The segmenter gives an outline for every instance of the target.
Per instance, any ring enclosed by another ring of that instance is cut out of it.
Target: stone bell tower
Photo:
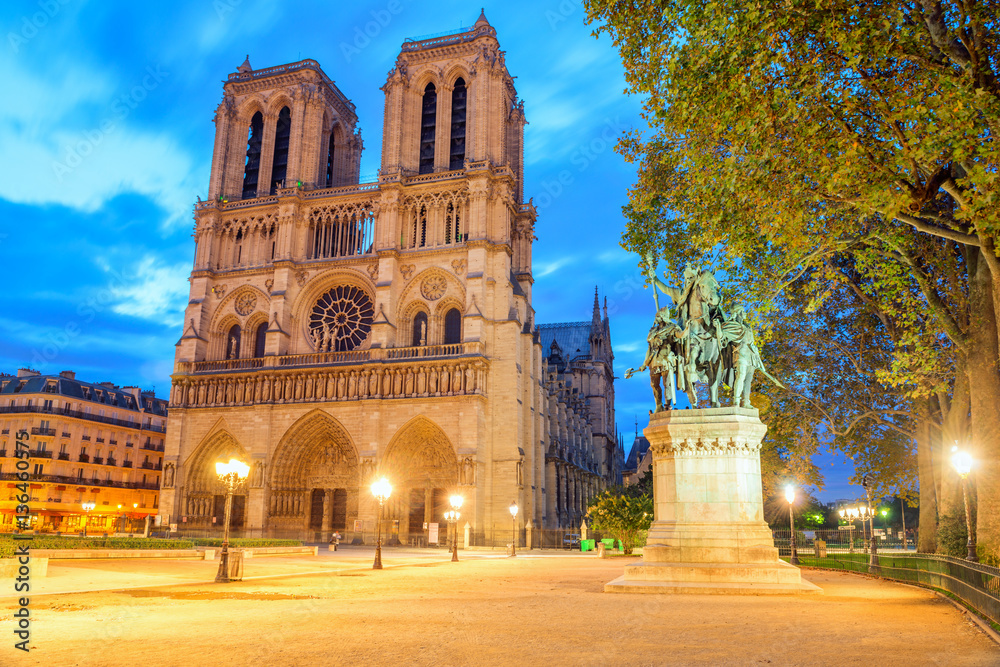
[[[237,200],[277,194],[279,188],[301,184],[314,188],[357,184],[362,146],[354,104],[347,99],[313,60],[253,71],[248,57],[235,73],[230,74],[224,88],[224,97],[216,112],[216,135],[209,194],[211,199]]]

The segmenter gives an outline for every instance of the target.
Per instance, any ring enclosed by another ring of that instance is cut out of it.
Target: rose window
[[[309,320],[309,335],[315,349],[320,352],[353,350],[367,339],[370,332],[374,314],[374,306],[368,294],[359,288],[350,285],[335,287],[320,297],[311,312]]]
[[[245,292],[236,298],[235,309],[240,315],[245,316],[251,313],[255,309],[256,303],[256,295],[252,292]]]
[[[421,289],[421,293],[427,300],[435,300],[443,296],[447,288],[447,283],[444,277],[440,275],[431,275],[422,282]]]

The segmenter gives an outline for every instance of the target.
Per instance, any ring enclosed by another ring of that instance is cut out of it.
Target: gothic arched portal
[[[346,430],[337,420],[321,410],[316,410],[304,416],[291,426],[281,439],[272,457],[268,506],[268,525],[275,534],[301,535],[305,532],[322,533],[346,529],[349,515],[356,516],[360,478],[358,453]]]
[[[393,492],[386,509],[386,516],[390,521],[399,520],[400,539],[405,541],[412,534],[423,534],[424,524],[439,523],[441,540],[445,534],[444,512],[448,509],[448,498],[458,486],[458,460],[452,443],[440,427],[426,417],[417,417],[401,428],[389,443],[380,468],[380,474],[385,476],[393,486]]]

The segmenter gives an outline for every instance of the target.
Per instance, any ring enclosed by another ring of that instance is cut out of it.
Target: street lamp
[[[789,513],[791,533],[790,546],[791,544],[791,551],[790,564],[795,565],[799,565],[799,561],[796,548],[796,537],[794,525],[793,503],[795,499],[795,488],[791,485],[787,485],[785,491],[785,496],[789,506]]]
[[[222,482],[226,487],[226,497],[224,519],[224,535],[219,569],[215,581],[221,583],[229,583],[228,549],[229,529],[233,494],[237,485],[246,479],[250,469],[248,465],[232,457],[229,462],[225,463],[220,461],[216,463],[216,472]]]
[[[124,505],[118,503],[118,510],[119,514],[117,523],[118,523],[118,533],[124,532],[123,527],[124,529],[124,514],[122,510]]]
[[[515,500],[509,507],[512,518],[512,542],[511,557],[516,556],[516,548],[517,536],[516,519],[518,512],[518,507]]]
[[[460,517],[459,509],[462,505],[464,498],[460,495],[456,494],[451,496],[449,500],[452,510],[445,512],[445,518],[453,527],[452,558],[452,562],[458,562],[457,543],[457,522]]]
[[[381,558],[381,524],[384,501],[390,497],[392,486],[384,476],[372,484],[371,489],[374,496],[379,504],[379,508],[377,522],[377,535],[375,559],[373,565],[373,569],[383,569]]]
[[[954,447],[953,450],[952,463],[961,478],[967,526],[967,560],[971,562],[978,562],[978,558],[976,552],[976,542],[973,530],[969,500],[968,487],[968,476],[971,471],[973,463],[971,455]]]
[[[89,519],[89,513],[96,508],[96,503],[92,501],[84,501],[81,506],[85,513],[84,518],[84,525],[83,536],[86,537],[87,535],[87,527]]]
[[[878,555],[877,554],[877,540],[874,534],[874,526],[873,521],[875,512],[872,503],[871,492],[875,482],[874,476],[869,473],[862,478],[862,485],[865,490],[867,499],[867,507],[863,508],[862,517],[866,514],[869,522],[870,532],[869,567],[868,566],[869,573],[876,574],[880,572]]]
[[[888,542],[890,535],[887,524],[887,519],[888,509],[882,508],[879,512],[883,519],[883,528],[886,535],[886,539]]]

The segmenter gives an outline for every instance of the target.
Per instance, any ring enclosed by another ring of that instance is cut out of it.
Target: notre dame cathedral
[[[449,495],[464,496],[461,521],[474,545],[510,542],[512,501],[518,503],[517,526],[556,529],[580,526],[589,497],[621,479],[622,454],[615,431],[612,353],[607,313],[595,299],[590,321],[538,325],[532,303],[532,253],[537,211],[523,193],[524,112],[493,28],[482,15],[474,26],[445,37],[405,42],[384,86],[383,146],[377,183],[358,183],[362,144],[354,106],[313,59],[254,71],[248,60],[229,76],[215,117],[216,131],[208,200],[195,205],[196,248],[184,328],[176,348],[160,509],[163,520],[184,532],[211,531],[222,522],[222,490],[214,471],[215,461],[241,458],[252,470],[234,500],[233,526],[246,534],[324,539],[337,529],[348,539],[370,540],[378,509],[369,488],[376,475],[387,477],[394,489],[385,507],[386,532],[404,542],[442,521]]]

